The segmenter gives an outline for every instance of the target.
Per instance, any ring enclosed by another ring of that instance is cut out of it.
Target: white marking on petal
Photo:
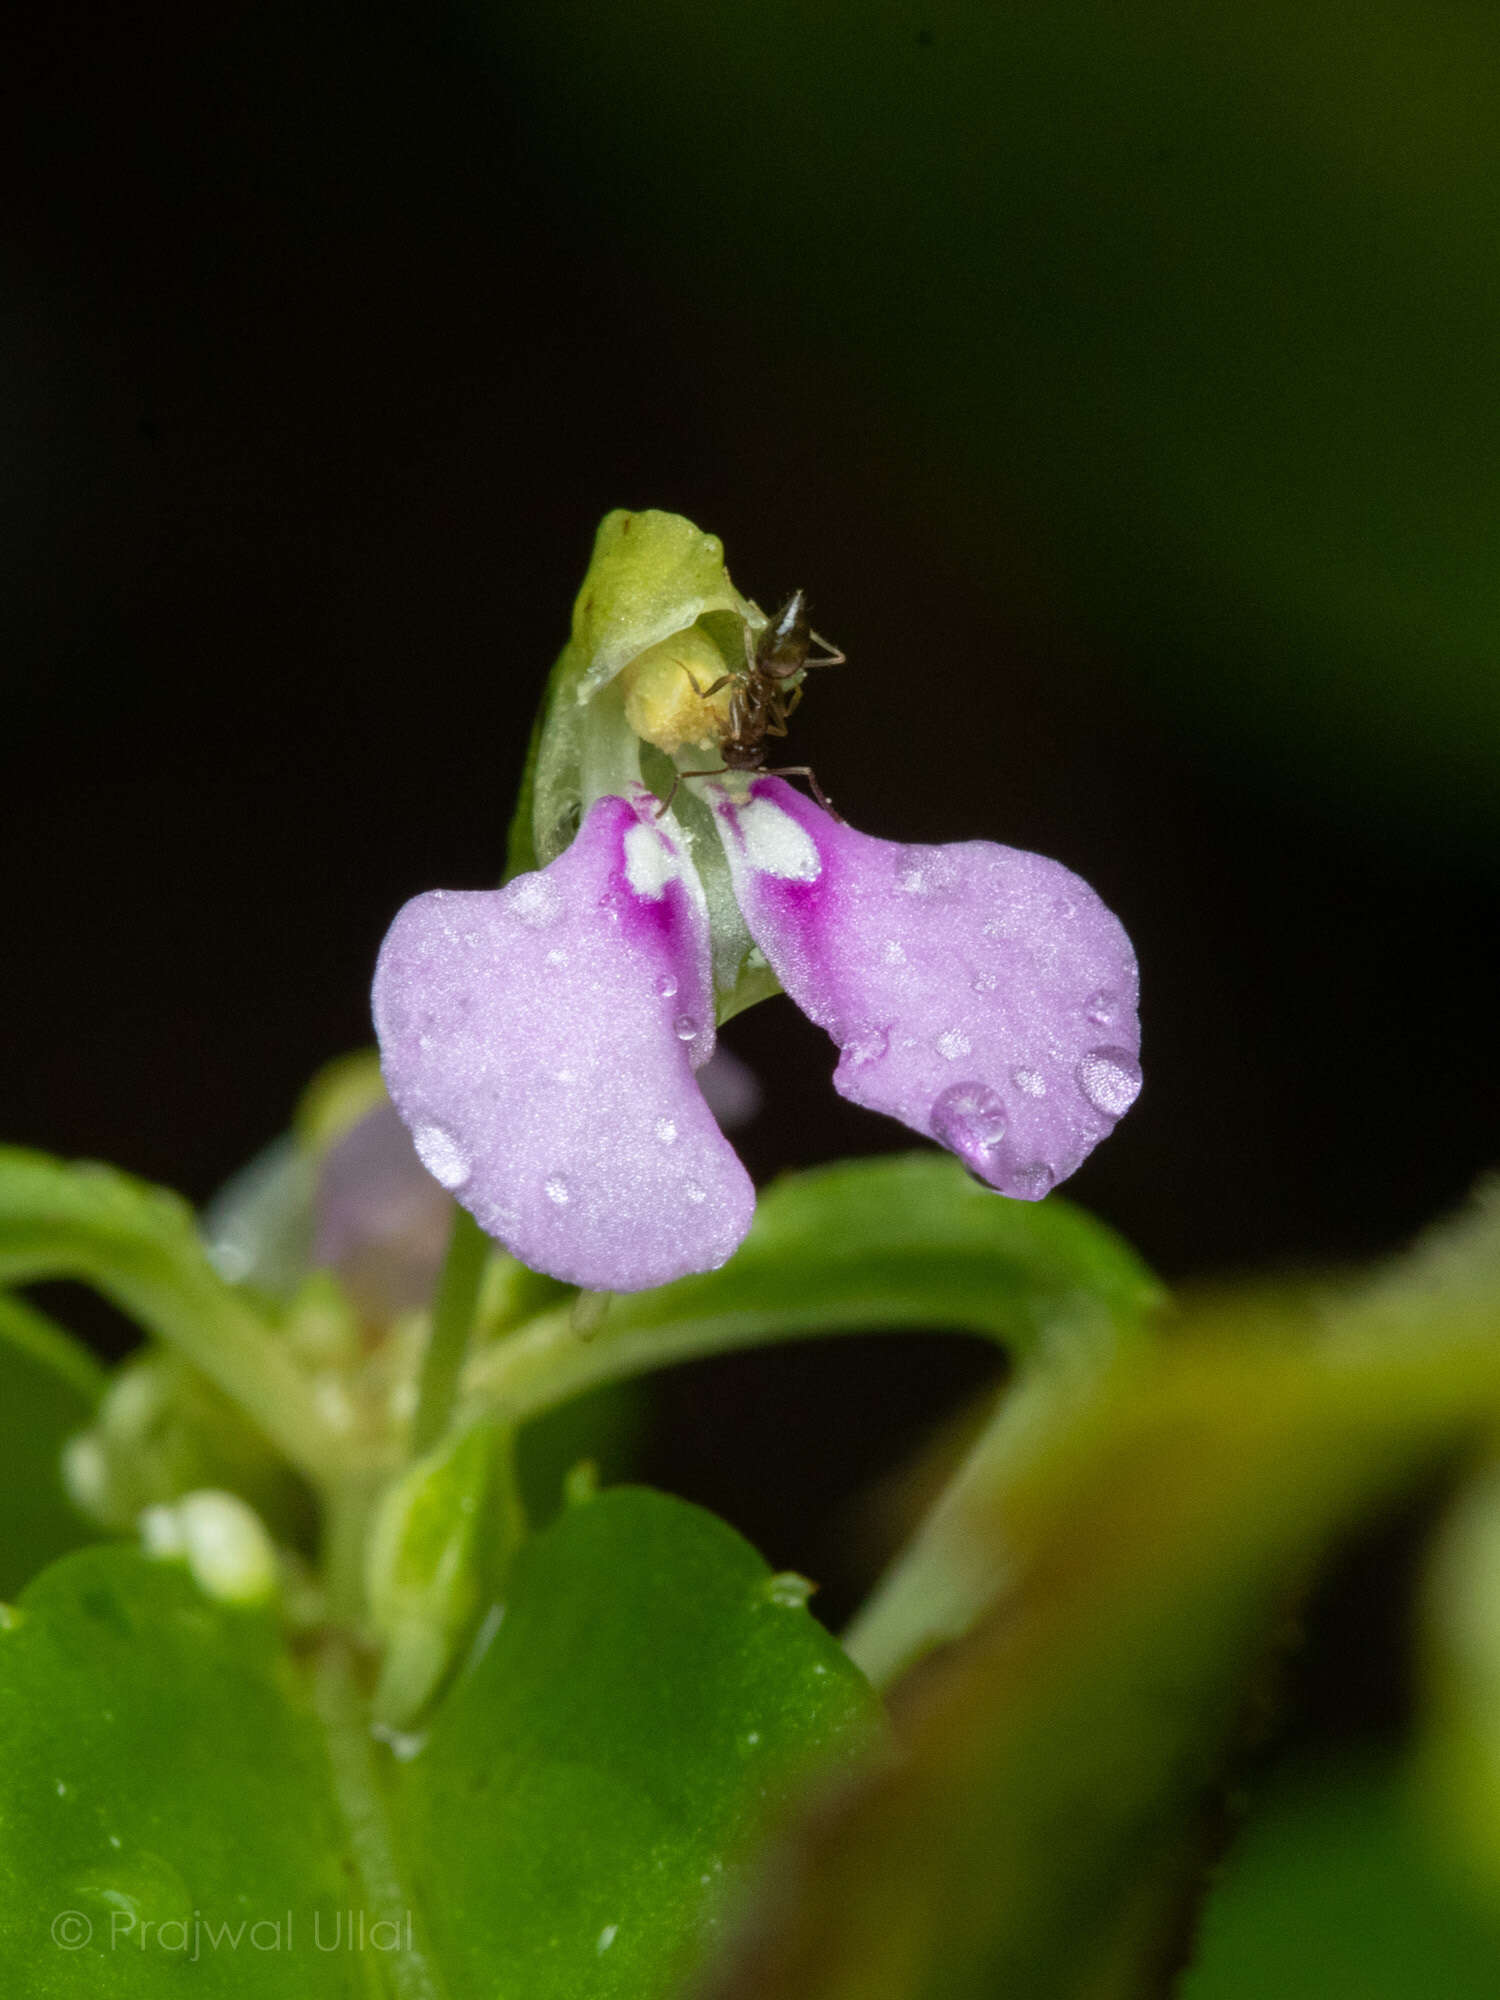
[[[627,829],[624,841],[626,873],[630,888],[641,898],[655,901],[660,899],[668,883],[680,874],[677,858],[669,846],[654,829],[638,821]]]
[[[784,880],[815,881],[822,872],[822,863],[815,843],[803,827],[772,800],[757,796],[748,801],[735,815],[749,864],[759,872]]]

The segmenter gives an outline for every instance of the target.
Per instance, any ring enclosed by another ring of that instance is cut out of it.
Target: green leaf
[[[177,1196],[99,1164],[70,1165],[38,1153],[0,1147],[0,1283],[15,1284],[61,1276],[89,1282],[147,1330],[175,1347],[239,1405],[301,1470],[315,1476],[328,1469],[329,1439],[307,1382],[251,1306],[220,1277],[206,1257],[191,1210]]]
[[[12,1597],[40,1568],[96,1534],[68,1500],[60,1476],[60,1453],[67,1439],[91,1421],[105,1377],[86,1351],[35,1309],[0,1292],[0,1599]]]
[[[669,1996],[721,1921],[743,1858],[817,1768],[849,1763],[877,1739],[873,1699],[839,1648],[737,1535],[707,1513],[646,1489],[618,1488],[572,1508],[517,1556],[503,1619],[487,1621],[423,1748],[398,1770],[411,1864],[455,1993],[502,1993],[510,2000]]]
[[[334,1939],[338,1913],[355,1904],[323,1741],[306,1693],[289,1666],[269,1617],[209,1604],[181,1569],[111,1546],[81,1552],[52,1567],[24,1593],[16,1620],[0,1632],[0,1992],[41,2000],[168,1994],[346,1996],[367,1993],[358,1952],[315,1948]]]
[[[50,2000],[97,1995],[396,1995],[396,2000],[541,1999],[582,1994],[665,2000],[721,1919],[747,1852],[816,1775],[847,1765],[879,1739],[874,1700],[845,1656],[805,1610],[798,1580],[776,1579],[733,1531],[695,1508],[643,1489],[618,1489],[576,1506],[527,1547],[422,1743],[396,1738],[397,1757],[374,1741],[355,1660],[335,1637],[318,1643],[308,1663],[292,1657],[269,1616],[206,1600],[184,1569],[115,1545],[69,1556],[36,1579],[0,1627],[0,1993]],[[366,1951],[347,1948],[362,1912]]]
[[[729,2000],[991,2000],[994,1993],[1024,1992],[1029,2000],[1113,2000],[1159,1994],[1205,1871],[1200,1812],[1222,1776],[1296,1600],[1320,1558],[1359,1521],[1483,1446],[1500,1415],[1500,1315],[1474,1282],[1484,1258],[1461,1257],[1452,1286],[1442,1283],[1442,1261],[1424,1253],[1409,1279],[1344,1297],[1247,1299],[1188,1322],[1069,1426],[1056,1428],[985,1496],[970,1492],[968,1562],[1004,1580],[993,1615],[976,1633],[925,1668],[902,1759],[873,1776],[862,1793],[808,1827],[776,1878],[797,1888],[767,1909],[714,1997]],[[1469,1230],[1471,1250],[1493,1239],[1493,1215]]]
[[[888,1328],[964,1329],[1003,1342],[1017,1359],[1019,1377],[966,1467],[847,1637],[852,1653],[871,1678],[884,1682],[930,1647],[965,1631],[992,1596],[995,1572],[968,1559],[964,1516],[970,1487],[990,1489],[1058,1427],[1069,1425],[1119,1368],[1130,1366],[1160,1289],[1131,1251],[1107,1228],[1055,1197],[1034,1205],[1008,1201],[975,1183],[951,1157],[931,1152],[849,1163],[785,1177],[763,1195],[747,1242],[721,1271],[614,1301],[600,1331],[580,1341],[566,1311],[547,1314],[482,1353],[468,1370],[468,1392],[517,1420],[593,1386],[697,1355],[786,1339]]]

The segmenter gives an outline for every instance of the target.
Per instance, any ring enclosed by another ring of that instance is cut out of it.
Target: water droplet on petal
[[[563,911],[563,898],[560,890],[540,872],[521,876],[506,892],[506,909],[521,922],[532,928],[545,928],[557,921]]]
[[[472,1165],[468,1155],[451,1134],[438,1125],[430,1124],[417,1127],[413,1133],[413,1145],[424,1167],[443,1187],[451,1191],[461,1187],[470,1177]]]
[[[548,1199],[558,1206],[567,1205],[571,1199],[572,1191],[566,1178],[560,1175],[552,1175],[545,1183],[544,1191]]]
[[[904,948],[898,940],[892,939],[885,943],[882,954],[883,962],[888,965],[897,966],[907,964],[907,955]]]
[[[693,1204],[701,1204],[707,1200],[707,1190],[697,1183],[689,1180],[684,1187],[684,1192],[687,1200]]]
[[[843,1045],[845,1060],[852,1066],[864,1066],[880,1060],[887,1054],[889,1046],[889,1032],[884,1026],[876,1026],[850,1037]]]
[[[1022,1067],[1013,1072],[1012,1079],[1016,1087],[1026,1095],[1038,1098],[1045,1096],[1047,1088],[1045,1078],[1036,1070]]]
[[[935,1045],[938,1052],[945,1060],[955,1061],[971,1053],[972,1044],[968,1036],[960,1029],[952,1028],[937,1036]]]
[[[667,1145],[674,1143],[677,1137],[677,1127],[675,1122],[668,1118],[663,1117],[657,1119],[655,1123],[655,1135],[659,1143]]]
[[[698,1033],[699,1025],[695,1017],[685,1012],[677,1015],[673,1023],[675,1036],[683,1042],[692,1041]]]
[[[1085,1005],[1085,1016],[1096,1025],[1107,1026],[1113,1022],[1116,1006],[1116,996],[1108,989],[1100,989],[1090,996]]]
[[[1117,1118],[1130,1108],[1140,1091],[1142,1078],[1139,1066],[1129,1052],[1123,1049],[1106,1047],[1090,1051],[1079,1061],[1077,1078],[1081,1091],[1095,1109],[1108,1116]]]
[[[935,1137],[971,1164],[984,1161],[984,1155],[1004,1137],[1007,1127],[1006,1107],[997,1093],[980,1081],[965,1081],[950,1086],[939,1095],[933,1106],[931,1125]]]
[[[971,982],[972,990],[981,994],[989,994],[996,990],[998,983],[998,976],[993,973],[983,973],[975,976]]]
[[[1009,1177],[1009,1186],[1007,1191],[1017,1198],[1032,1200],[1041,1199],[1053,1185],[1054,1177],[1052,1169],[1044,1163],[1038,1162],[1015,1169]]]
[[[956,886],[959,875],[958,863],[950,851],[940,846],[914,846],[902,849],[896,858],[896,887],[905,894],[928,896],[946,893]]]
[[[663,973],[656,980],[656,991],[662,998],[669,999],[675,996],[678,990],[678,980],[669,973]]]

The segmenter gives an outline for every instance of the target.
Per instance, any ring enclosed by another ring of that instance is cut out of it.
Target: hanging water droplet
[[[982,994],[989,994],[996,990],[998,983],[998,976],[993,973],[982,973],[976,975],[971,982],[972,991]]]
[[[693,1015],[685,1012],[677,1015],[673,1023],[675,1036],[684,1043],[693,1040],[698,1032],[698,1022]]]
[[[691,1203],[697,1205],[707,1201],[707,1190],[699,1184],[693,1181],[687,1181],[684,1186],[684,1193],[687,1200]]]
[[[677,1126],[673,1120],[664,1117],[656,1119],[655,1126],[655,1135],[659,1143],[666,1145],[670,1145],[674,1143],[677,1137]]]
[[[566,1178],[560,1175],[553,1175],[545,1182],[544,1191],[549,1200],[559,1206],[567,1205],[571,1199],[572,1191]]]
[[[1007,1109],[998,1094],[982,1082],[971,1080],[951,1085],[940,1094],[933,1106],[931,1125],[934,1136],[968,1162],[983,1162],[989,1150],[1002,1140],[1007,1128]]]
[[[445,1188],[452,1191],[462,1186],[470,1177],[472,1166],[469,1156],[452,1135],[436,1123],[417,1127],[413,1133],[413,1145],[424,1167]]]
[[[955,1061],[971,1053],[972,1044],[968,1036],[959,1028],[952,1028],[937,1036],[935,1044],[937,1051],[945,1060]]]
[[[1045,1096],[1047,1088],[1045,1078],[1036,1070],[1022,1067],[1013,1072],[1012,1079],[1016,1087],[1026,1095],[1038,1098]]]
[[[1100,989],[1090,996],[1085,1005],[1085,1017],[1097,1025],[1108,1026],[1113,1022],[1116,1005],[1115,995],[1108,989]]]
[[[1140,1091],[1142,1078],[1139,1066],[1129,1052],[1123,1049],[1106,1047],[1090,1051],[1079,1062],[1076,1074],[1081,1091],[1095,1109],[1108,1116],[1117,1118],[1130,1108]]]
[[[678,990],[678,980],[669,973],[663,973],[656,980],[656,991],[662,998],[669,999],[675,996]]]
[[[1020,1199],[1039,1200],[1050,1190],[1054,1180],[1053,1170],[1046,1163],[1036,1162],[1014,1170],[1010,1176],[1009,1193]]]

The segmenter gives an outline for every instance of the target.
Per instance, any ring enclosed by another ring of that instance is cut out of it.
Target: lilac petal
[[[319,1165],[314,1201],[315,1235],[311,1263],[337,1271],[358,1306],[373,1319],[384,1320],[429,1300],[442,1263],[452,1220],[451,1200],[420,1163],[407,1128],[389,1102],[383,1100],[335,1141]]]
[[[598,800],[572,845],[545,870],[519,877],[499,891],[427,893],[404,906],[387,935],[376,970],[373,1003],[386,1083],[428,1170],[518,1257],[534,1269],[592,1289],[637,1290],[721,1265],[742,1240],[754,1209],[752,1184],[712,1117],[692,1075],[715,1046],[707,923],[698,886],[672,841],[653,824],[649,796],[640,808],[617,796]]]
[[[1076,1169],[1140,1091],[1137,962],[1120,924],[1085,883],[1053,860],[986,842],[911,848],[863,835],[838,822],[779,779],[761,778],[738,806],[721,789],[716,800],[739,901],[750,930],[787,992],[842,1048],[834,1084],[848,1099],[893,1116],[949,1147],[980,1177],[1010,1196],[1036,1200]]]

